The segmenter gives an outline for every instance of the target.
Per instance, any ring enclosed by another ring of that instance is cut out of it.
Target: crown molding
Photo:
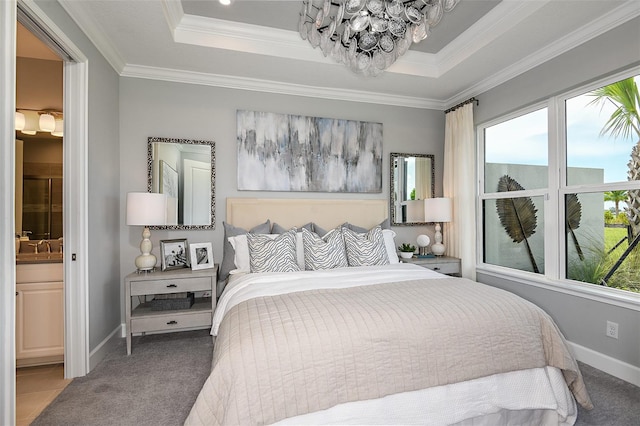
[[[439,73],[438,77],[449,71],[516,26],[531,14],[545,6],[550,0],[525,1],[524,2],[504,1],[500,3],[436,54]]]
[[[127,64],[120,75],[124,77],[139,78],[218,87],[278,94],[346,101],[388,105],[414,108],[444,110],[444,105],[442,101],[421,98],[395,95],[391,94],[302,85],[273,81],[234,76],[220,75],[171,69]]]
[[[105,35],[106,34],[101,25],[91,14],[87,12],[86,7],[83,2],[71,0],[57,0],[62,7],[89,39],[117,73],[120,74],[125,66],[125,60]]]
[[[455,105],[463,100],[487,91],[520,75],[594,38],[603,34],[611,29],[640,16],[640,9],[636,0],[631,0],[605,14],[597,21],[586,24],[575,31],[542,48],[521,60],[464,90],[444,102],[447,107]]]

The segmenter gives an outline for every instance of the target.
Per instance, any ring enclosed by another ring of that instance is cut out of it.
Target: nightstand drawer
[[[156,294],[175,293],[191,291],[201,291],[212,290],[212,279],[209,277],[196,277],[192,278],[180,278],[152,281],[131,281],[131,296],[145,295],[150,294]]]
[[[460,264],[456,262],[448,262],[446,263],[433,263],[420,265],[426,268],[430,269],[443,274],[460,274]]]
[[[209,310],[202,312],[193,312],[177,313],[173,315],[166,313],[160,316],[155,317],[151,316],[142,318],[131,318],[131,332],[135,333],[157,331],[165,331],[173,329],[180,329],[198,327],[204,327],[211,326],[212,322],[212,314]]]

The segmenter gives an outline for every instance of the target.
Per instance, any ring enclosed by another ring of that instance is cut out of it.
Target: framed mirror
[[[147,165],[148,173],[148,192],[161,193],[167,194],[167,225],[151,227],[155,229],[215,229],[215,143],[211,141],[149,137]]]
[[[424,221],[424,199],[435,197],[435,185],[434,156],[429,154],[418,154],[390,153],[390,220],[392,226],[415,226],[428,224]]]

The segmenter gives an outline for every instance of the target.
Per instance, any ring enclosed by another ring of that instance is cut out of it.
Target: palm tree
[[[614,137],[629,138],[635,136],[638,140],[632,149],[631,158],[628,164],[628,180],[640,180],[640,94],[633,77],[631,77],[595,90],[589,94],[595,97],[590,103],[602,106],[607,103],[612,103],[616,108],[605,124],[600,133],[602,135],[608,134]],[[640,234],[640,190],[627,190],[628,218],[634,236]]]
[[[619,203],[625,201],[628,196],[627,191],[621,190],[614,191],[609,191],[604,193],[604,201],[614,202],[615,206],[615,217],[617,217],[619,213]]]

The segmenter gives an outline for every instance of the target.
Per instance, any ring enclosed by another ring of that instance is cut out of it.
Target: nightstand
[[[213,268],[193,271],[187,268],[159,272],[143,273],[131,273],[125,277],[126,333],[127,355],[131,355],[131,338],[134,333],[163,332],[178,330],[195,329],[211,327],[213,313],[216,303],[215,295],[218,265]],[[170,310],[153,310],[152,303],[147,301],[147,296],[161,295],[197,292],[208,293],[208,297],[196,297],[191,308]]]
[[[414,257],[407,259],[402,259],[402,262],[407,263],[412,263],[435,271],[443,274],[459,276],[461,273],[461,261],[459,258],[444,256],[437,256],[432,258],[422,258]]]

